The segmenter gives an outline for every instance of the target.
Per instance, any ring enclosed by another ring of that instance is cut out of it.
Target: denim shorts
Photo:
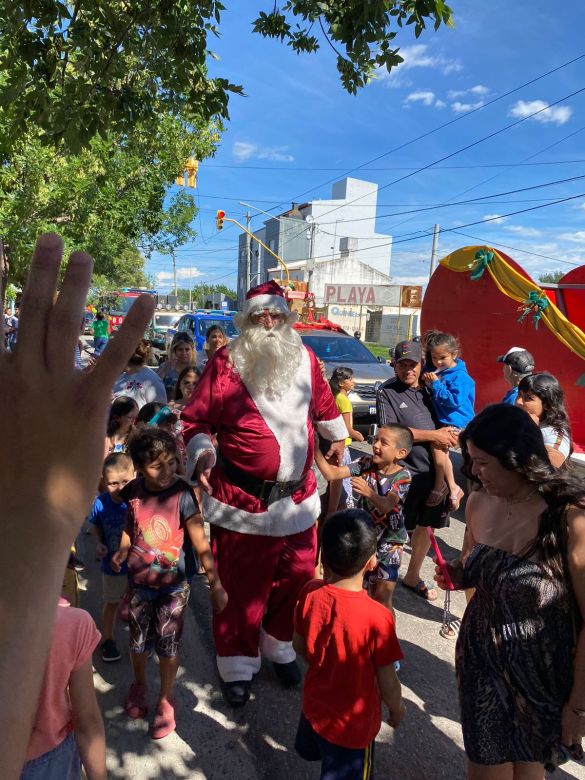
[[[24,765],[20,780],[79,780],[81,776],[81,763],[74,734],[72,731],[57,747],[29,761]]]
[[[301,713],[295,741],[295,750],[301,758],[307,761],[321,761],[321,780],[373,780],[374,748],[374,741],[364,748],[360,749],[345,748],[330,742],[317,734],[305,716]]]

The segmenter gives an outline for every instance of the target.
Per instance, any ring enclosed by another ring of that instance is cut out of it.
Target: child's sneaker
[[[114,640],[110,639],[106,639],[101,645],[101,657],[104,662],[113,662],[117,661],[121,659],[121,654]]]
[[[175,720],[175,716],[174,701],[164,700],[158,704],[150,733],[153,739],[162,739],[175,730],[176,725]]]
[[[126,714],[131,718],[136,719],[145,717],[148,710],[147,699],[147,690],[146,685],[133,682],[126,697],[124,706]]]

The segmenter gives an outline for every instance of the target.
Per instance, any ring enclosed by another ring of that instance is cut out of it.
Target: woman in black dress
[[[561,474],[552,467],[538,426],[519,408],[496,404],[477,415],[460,437],[466,475],[481,487],[468,498],[466,513],[467,526],[466,555],[450,567],[456,586],[476,589],[464,616],[457,645],[456,665],[469,780],[543,780],[545,768],[551,769],[571,756],[578,757],[585,730],[585,631],[581,629],[585,615],[585,484],[566,473]],[[437,583],[445,586],[437,567]]]

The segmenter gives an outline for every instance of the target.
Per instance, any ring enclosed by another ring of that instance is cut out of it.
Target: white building
[[[378,184],[352,178],[345,178],[333,185],[331,199],[307,202],[265,222],[263,227],[254,234],[295,271],[295,278],[308,281],[319,302],[323,295],[323,284],[331,280],[333,273],[347,283],[374,283],[375,274],[383,274],[385,281],[376,276],[376,284],[389,284],[392,236],[375,232]],[[238,272],[238,301],[240,306],[248,287],[279,276],[272,271],[277,263],[273,257],[255,241],[251,240],[249,277],[247,269],[247,236],[241,233],[239,241]],[[315,272],[309,273],[314,263]]]

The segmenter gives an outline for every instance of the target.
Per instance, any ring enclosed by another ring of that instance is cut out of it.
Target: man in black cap
[[[430,545],[426,527],[438,528],[447,527],[449,523],[447,500],[438,506],[426,507],[427,498],[434,485],[434,466],[430,448],[431,442],[446,447],[455,446],[457,442],[457,430],[451,427],[437,428],[437,422],[430,394],[420,379],[422,367],[422,348],[418,341],[402,341],[394,348],[393,363],[396,375],[381,386],[377,396],[377,424],[399,423],[410,428],[414,438],[414,446],[404,461],[412,476],[411,486],[405,502],[404,511],[406,528],[412,532],[411,543],[412,549],[409,567],[402,580],[403,585],[429,601],[434,601],[437,597],[436,589],[428,587],[419,574]]]
[[[498,357],[497,362],[503,363],[503,373],[505,381],[510,385],[510,388],[502,400],[503,403],[514,405],[518,394],[518,385],[523,378],[533,373],[535,366],[534,356],[522,347],[511,347],[505,354]]]

